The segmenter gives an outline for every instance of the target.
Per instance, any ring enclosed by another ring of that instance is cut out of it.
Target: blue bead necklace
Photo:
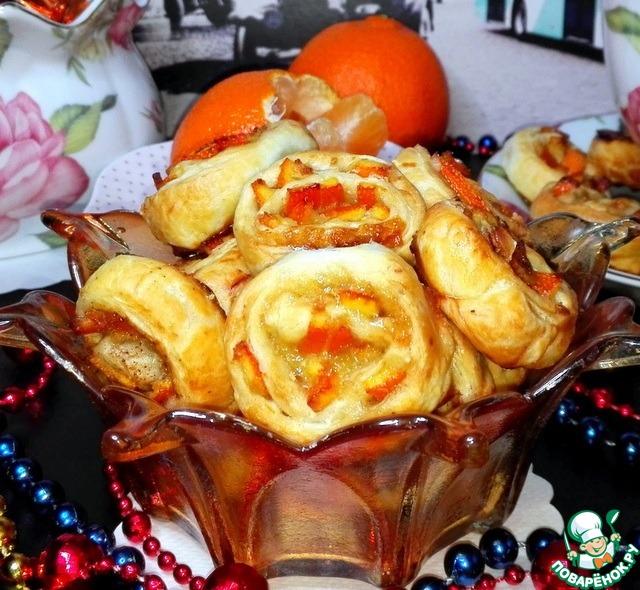
[[[48,519],[53,529],[60,536],[51,545],[75,548],[76,556],[89,554],[89,550],[78,541],[78,536],[84,536],[100,549],[100,559],[94,559],[89,568],[91,576],[115,572],[130,590],[166,590],[166,584],[156,575],[144,575],[145,556],[156,557],[162,570],[171,572],[178,583],[188,585],[189,590],[216,590],[216,585],[208,585],[202,576],[193,576],[189,567],[178,563],[171,552],[162,550],[159,540],[151,535],[151,521],[145,513],[135,510],[113,466],[105,468],[110,491],[117,503],[123,520],[123,532],[130,541],[142,544],[142,551],[132,546],[115,547],[114,535],[99,524],[88,524],[85,510],[79,504],[66,500],[62,485],[52,480],[43,478],[41,467],[36,461],[26,456],[18,440],[5,432],[6,416],[0,412],[0,473],[15,491],[27,498],[37,514]],[[453,544],[444,556],[445,579],[431,575],[420,576],[413,583],[410,590],[459,590],[466,587],[481,590],[493,590],[498,582],[503,581],[513,586],[520,584],[528,574],[515,562],[522,548],[532,562],[553,543],[561,539],[559,533],[549,528],[540,528],[533,531],[524,542],[519,542],[508,529],[498,527],[487,530],[481,537],[478,546],[465,542]],[[640,435],[635,431],[625,432],[615,437],[610,434],[602,418],[585,412],[576,396],[591,401],[597,411],[610,410],[629,420],[640,421],[640,417],[628,406],[614,404],[612,391],[601,388],[588,389],[578,382],[558,407],[555,416],[556,424],[577,428],[588,445],[600,444],[619,449],[617,454],[626,465],[637,465],[640,458]],[[54,368],[54,363],[44,356],[42,371],[33,384],[24,388],[8,387],[0,395],[5,411],[16,411],[22,408],[25,402],[34,401],[45,387]],[[23,563],[23,571],[11,580],[42,576],[42,567]],[[0,552],[0,582],[9,563],[18,563],[11,551]],[[629,542],[640,546],[640,526],[631,531]],[[485,566],[504,571],[502,577],[495,577],[485,571]],[[45,564],[48,549],[40,557]],[[0,510],[0,519],[4,519],[4,510]],[[49,571],[49,579],[58,573]],[[34,357],[26,356],[31,363]]]
[[[582,383],[577,383],[559,405],[554,416],[555,425],[575,430],[580,440],[589,447],[607,447],[613,450],[613,454],[620,466],[631,468],[640,466],[640,432],[636,429],[640,418],[627,404],[614,404],[612,391],[605,388],[586,388]],[[607,412],[615,413],[626,423],[632,423],[632,429],[616,433],[608,426],[604,416]]]

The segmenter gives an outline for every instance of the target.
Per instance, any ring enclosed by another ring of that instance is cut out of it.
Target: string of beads
[[[173,580],[187,590],[268,590],[267,581],[253,568],[244,564],[230,564],[216,568],[207,578],[194,574],[188,565],[177,561],[175,554],[163,547],[159,539],[152,534],[152,523],[148,514],[136,508],[114,465],[106,465],[105,472],[108,489],[114,500],[122,521],[123,534],[130,542],[141,546],[141,550],[131,546],[116,547],[113,534],[98,524],[87,524],[86,512],[79,504],[66,500],[61,484],[42,477],[42,470],[38,463],[25,455],[18,440],[10,434],[0,434],[0,470],[13,489],[27,498],[37,514],[48,519],[57,536],[36,558],[29,558],[15,551],[17,532],[15,524],[7,517],[4,499],[0,495],[0,582],[11,583],[14,590],[26,590],[33,587],[64,589],[78,581],[115,574],[131,590],[166,590],[167,586],[160,576],[145,573],[145,557],[155,559],[161,571],[170,573]],[[556,559],[566,558],[566,548],[558,533],[548,528],[535,529],[524,542],[518,542],[509,530],[499,527],[490,529],[483,534],[477,547],[467,542],[453,544],[445,554],[444,564],[447,580],[431,575],[421,576],[412,583],[411,590],[493,590],[500,581],[516,587],[529,575],[537,589],[548,588],[549,565]],[[614,403],[613,391],[603,388],[587,388],[579,382],[561,403],[555,415],[556,424],[579,428],[589,444],[602,443],[619,449],[619,455],[628,464],[637,464],[640,448],[640,437],[636,431],[624,432],[615,439],[606,436],[603,418],[586,413],[575,398],[589,401],[596,412],[609,411],[635,423],[639,419],[630,405]],[[27,350],[14,356],[21,363],[32,364],[40,358],[41,367],[33,381],[24,387],[9,386],[0,392],[0,406],[6,411],[14,412],[23,409],[26,403],[34,402],[49,383],[56,364],[49,358]],[[515,563],[522,548],[532,564],[529,573]],[[636,527],[628,537],[629,542],[640,547],[640,527]],[[484,571],[486,566],[504,573],[495,577]],[[6,416],[0,413],[0,433],[6,429]],[[386,590],[401,590],[398,586]]]

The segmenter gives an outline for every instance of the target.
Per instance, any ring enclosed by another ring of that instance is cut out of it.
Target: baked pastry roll
[[[445,158],[440,161],[441,171],[460,199],[437,203],[427,211],[424,222],[416,237],[418,268],[424,279],[440,296],[440,307],[481,353],[503,368],[542,368],[552,365],[564,354],[573,336],[578,309],[576,295],[560,276],[554,274],[541,256],[513,234],[475,188],[455,167],[455,163]]]
[[[609,223],[616,220],[634,216],[640,212],[640,202],[635,199],[622,196],[613,198],[607,191],[594,188],[598,184],[582,183],[566,178],[555,184],[547,186],[532,205],[531,214],[535,218],[559,212],[572,213],[587,221],[599,223]],[[640,274],[640,238],[637,238],[611,252],[610,267],[634,274]]]
[[[425,204],[415,188],[392,164],[371,156],[355,155],[338,152],[323,152],[314,150],[291,155],[272,165],[244,187],[234,220],[234,232],[240,249],[254,275],[292,250],[353,246],[370,242],[376,242],[396,251],[408,261],[413,261],[410,245],[424,214]]]
[[[427,208],[436,203],[445,200],[455,197],[455,194],[442,178],[433,165],[430,154],[426,148],[419,146],[405,148],[393,159],[393,163],[416,188],[422,197]]]
[[[402,413],[432,412],[449,389],[450,381],[448,369],[452,351],[445,349],[439,337],[435,311],[428,303],[414,270],[394,252],[375,243],[352,247],[292,252],[257,275],[247,284],[233,304],[227,319],[226,351],[237,402],[242,414],[252,421],[300,445],[306,445],[337,429],[368,419]]]
[[[144,392],[156,401],[168,407],[195,405],[230,411],[235,407],[223,346],[224,314],[199,283],[173,266],[152,259],[129,255],[121,255],[106,262],[90,277],[79,293],[76,308],[75,330],[85,338],[92,362],[113,380],[122,385]]]
[[[612,131],[598,131],[591,143],[588,152],[589,169],[592,176],[602,176],[614,184],[625,185],[633,189],[640,189],[640,146],[628,136]]]
[[[581,177],[585,170],[587,162],[586,154],[577,148],[570,140],[568,135],[552,127],[529,127],[515,133],[506,140],[501,151],[501,163],[507,177],[516,190],[530,203],[534,201],[544,186],[551,182],[556,182],[565,176]]]
[[[228,236],[209,253],[205,258],[197,259],[188,259],[177,265],[181,270],[187,274],[192,276],[205,286],[210,289],[223,311],[227,314],[232,302],[247,281],[251,278],[251,274],[244,258],[237,247],[237,242],[234,237]]]
[[[174,246],[190,250],[198,249],[202,243],[230,227],[241,191],[247,181],[274,162],[286,155],[301,150],[317,148],[316,142],[303,125],[291,120],[283,120],[259,130],[247,138],[241,137],[243,144],[228,147],[208,158],[182,161],[167,170],[167,176],[161,183],[157,192],[145,200],[142,206],[141,213],[158,239]]]
[[[481,353],[448,317],[439,309],[438,296],[430,287],[425,287],[425,293],[429,302],[436,311],[436,321],[438,325],[438,332],[446,350],[453,350],[450,363],[451,385],[447,394],[443,399],[437,409],[438,413],[445,414],[465,403],[499,392],[510,390],[516,390],[522,383],[526,376],[526,370],[521,368],[515,369],[505,369],[493,363]]]

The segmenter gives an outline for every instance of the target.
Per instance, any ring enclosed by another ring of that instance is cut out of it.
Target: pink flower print
[[[135,2],[120,10],[115,17],[107,32],[107,36],[109,40],[125,49],[133,49],[132,40],[130,34],[133,29],[142,16],[144,9],[140,7]]]
[[[0,97],[0,241],[8,238],[17,232],[20,219],[38,214],[44,209],[52,207],[67,207],[79,199],[88,187],[89,177],[81,166],[73,159],[64,155],[66,140],[64,132],[55,132],[42,116],[41,110],[37,103],[25,93],[21,92],[6,104]]]
[[[640,143],[640,87],[637,87],[628,94],[628,103],[626,108],[621,110],[630,134],[636,143]]]

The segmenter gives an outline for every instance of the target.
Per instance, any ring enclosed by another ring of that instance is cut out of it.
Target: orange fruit
[[[279,120],[282,115],[282,106],[277,104],[277,98],[274,88],[278,78],[289,74],[281,70],[264,70],[243,72],[224,79],[207,90],[190,108],[180,123],[174,136],[170,160],[173,164],[188,157],[191,153],[211,142],[227,136],[250,133],[270,122]]]
[[[449,115],[449,94],[445,72],[435,52],[416,32],[389,17],[374,15],[363,20],[341,22],[324,29],[307,43],[289,67],[289,71],[295,75],[310,74],[324,79],[341,97],[362,93],[371,97],[376,105],[386,114],[390,140],[403,146],[412,146],[418,143],[432,148],[444,141]]]
[[[343,99],[323,80],[311,75],[294,76],[285,70],[271,69],[244,72],[232,75],[216,84],[199,97],[179,124],[174,136],[171,154],[171,165],[190,157],[202,157],[243,141],[243,137],[268,124],[284,118],[296,119],[307,126],[322,149],[342,150],[376,155],[387,139],[386,117],[368,96],[360,95]],[[313,122],[317,122],[314,132]]]

